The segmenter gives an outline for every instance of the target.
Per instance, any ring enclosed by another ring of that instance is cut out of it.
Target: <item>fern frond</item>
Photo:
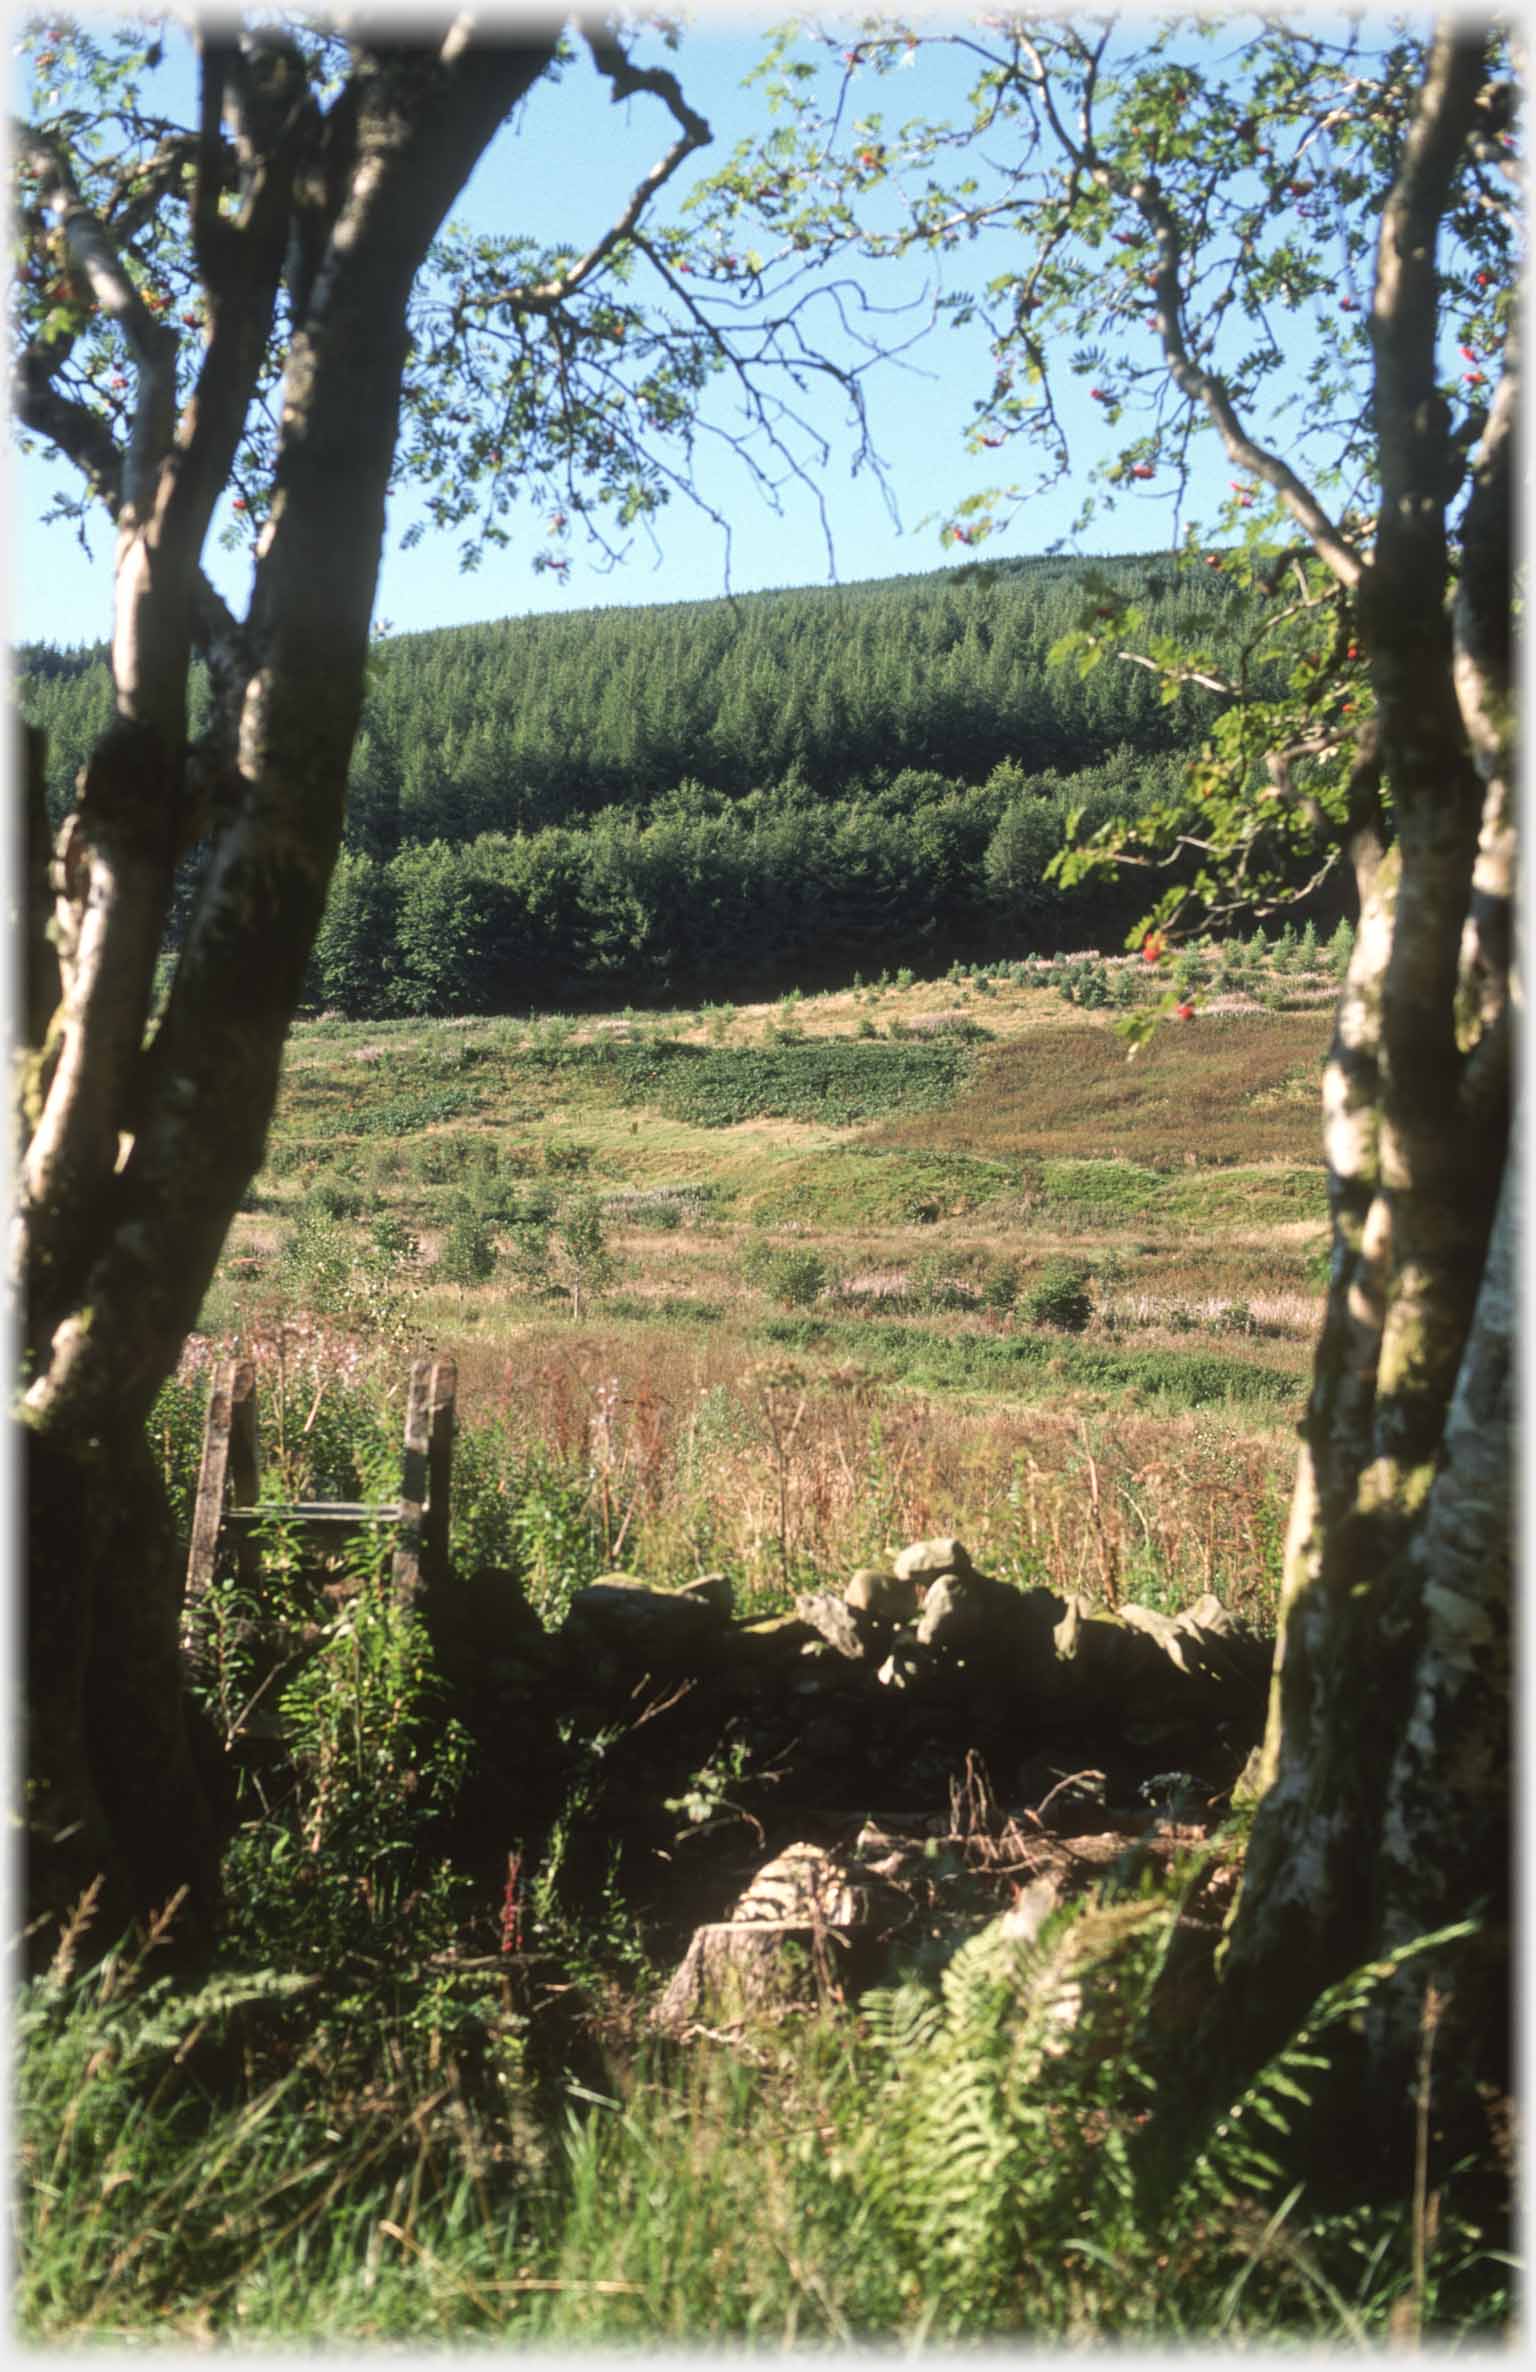
[[[1293,2122],[1277,2104],[1286,2099],[1309,2111],[1317,2089],[1302,2079],[1326,2073],[1332,2062],[1327,2052],[1317,2048],[1322,2037],[1363,2013],[1385,1985],[1414,1960],[1479,1933],[1479,1921],[1462,1921],[1414,1940],[1349,1972],[1319,1994],[1307,2019],[1259,2070],[1234,2103],[1214,2122],[1204,2148],[1195,2156],[1180,2188],[1180,2197],[1191,2205],[1200,2198],[1228,2200],[1234,2192],[1266,2190],[1280,2180],[1280,2170],[1269,2154],[1258,2149],[1241,2128],[1255,2119],[1287,2135]]]

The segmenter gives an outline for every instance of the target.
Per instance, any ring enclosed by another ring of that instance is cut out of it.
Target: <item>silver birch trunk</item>
[[[1481,1934],[1387,1985],[1368,2028],[1366,2120],[1382,2147],[1400,2147],[1414,2087],[1426,1983],[1459,2036],[1455,2088],[1465,2109],[1478,2087],[1507,2085],[1512,1335],[1518,1201],[1511,1121],[1515,1014],[1511,524],[1519,359],[1513,349],[1477,453],[1453,571],[1446,528],[1447,418],[1434,384],[1434,231],[1482,73],[1477,29],[1442,32],[1382,231],[1375,318],[1382,494],[1374,559],[1359,592],[1378,694],[1381,769],[1393,795],[1394,844],[1358,849],[1362,917],[1325,1078],[1325,1144],[1333,1218],[1332,1274],[1293,1500],[1263,1780],[1213,2031],[1220,2055],[1250,2067],[1283,2039],[1324,1984],[1377,1955],[1459,1920],[1481,1921]]]

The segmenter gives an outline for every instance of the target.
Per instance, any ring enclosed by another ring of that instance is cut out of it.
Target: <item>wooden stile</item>
[[[457,1374],[452,1358],[415,1361],[408,1386],[400,1497],[380,1503],[258,1501],[259,1476],[254,1367],[249,1360],[226,1359],[214,1369],[191,1533],[183,1615],[183,1644],[191,1643],[201,1601],[213,1577],[221,1537],[234,1538],[244,1569],[254,1570],[259,1528],[276,1522],[290,1526],[314,1541],[334,1543],[349,1530],[389,1527],[396,1535],[391,1587],[402,1601],[415,1605],[447,1566]]]

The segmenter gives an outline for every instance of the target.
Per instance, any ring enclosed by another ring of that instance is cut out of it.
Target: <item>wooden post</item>
[[[434,1363],[429,1384],[428,1433],[428,1486],[422,1538],[423,1563],[429,1586],[440,1581],[448,1568],[452,1450],[455,1429],[456,1363],[445,1357]]]
[[[259,1498],[259,1450],[254,1365],[249,1361],[238,1362],[233,1386],[229,1451],[229,1498],[231,1506],[254,1506]],[[243,1584],[253,1587],[260,1574],[260,1553],[257,1543],[249,1534],[241,1534],[236,1541],[237,1562]]]
[[[408,1390],[397,1542],[392,1575],[394,1594],[405,1603],[418,1603],[424,1590],[446,1570],[456,1367],[452,1359],[414,1362]]]
[[[224,1508],[226,1481],[233,1481],[237,1500],[247,1504],[255,1500],[257,1477],[254,1383],[254,1367],[247,1360],[226,1360],[215,1368],[209,1403],[189,1551],[183,1615],[183,1636],[213,1575]]]
[[[421,1592],[422,1525],[427,1485],[428,1396],[429,1365],[423,1359],[413,1363],[408,1384],[397,1539],[392,1571],[393,1590],[397,1598],[408,1604],[418,1602]]]

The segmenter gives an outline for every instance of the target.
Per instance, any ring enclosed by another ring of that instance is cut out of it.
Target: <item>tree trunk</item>
[[[1360,852],[1361,920],[1324,1085],[1334,1259],[1292,1510],[1264,1774],[1213,2035],[1221,2063],[1250,2069],[1287,2036],[1321,1988],[1353,1968],[1438,1928],[1472,1919],[1482,1932],[1390,1978],[1369,2021],[1359,2124],[1400,2163],[1419,2076],[1425,1985],[1441,1997],[1436,2115],[1449,2136],[1481,2138],[1478,2087],[1508,2081],[1511,1352],[1517,1200],[1512,1124],[1514,830],[1510,551],[1517,368],[1513,352],[1478,451],[1453,602],[1444,515],[1455,462],[1435,378],[1434,230],[1482,79],[1481,36],[1453,28],[1442,35],[1383,230],[1375,313],[1382,490],[1375,555],[1358,597],[1379,702],[1381,767],[1392,792],[1395,846]]]
[[[162,1907],[186,1889],[171,1935],[177,1954],[195,1959],[207,1944],[219,1900],[217,1826],[205,1769],[196,1757],[181,1686],[176,1544],[161,1483],[140,1425],[80,1446],[59,1447],[47,1434],[28,1433],[23,1470],[30,1550],[29,1603],[25,1659],[29,1958],[46,1960],[59,1925],[99,1877],[91,1941],[110,1943],[131,1919]]]

